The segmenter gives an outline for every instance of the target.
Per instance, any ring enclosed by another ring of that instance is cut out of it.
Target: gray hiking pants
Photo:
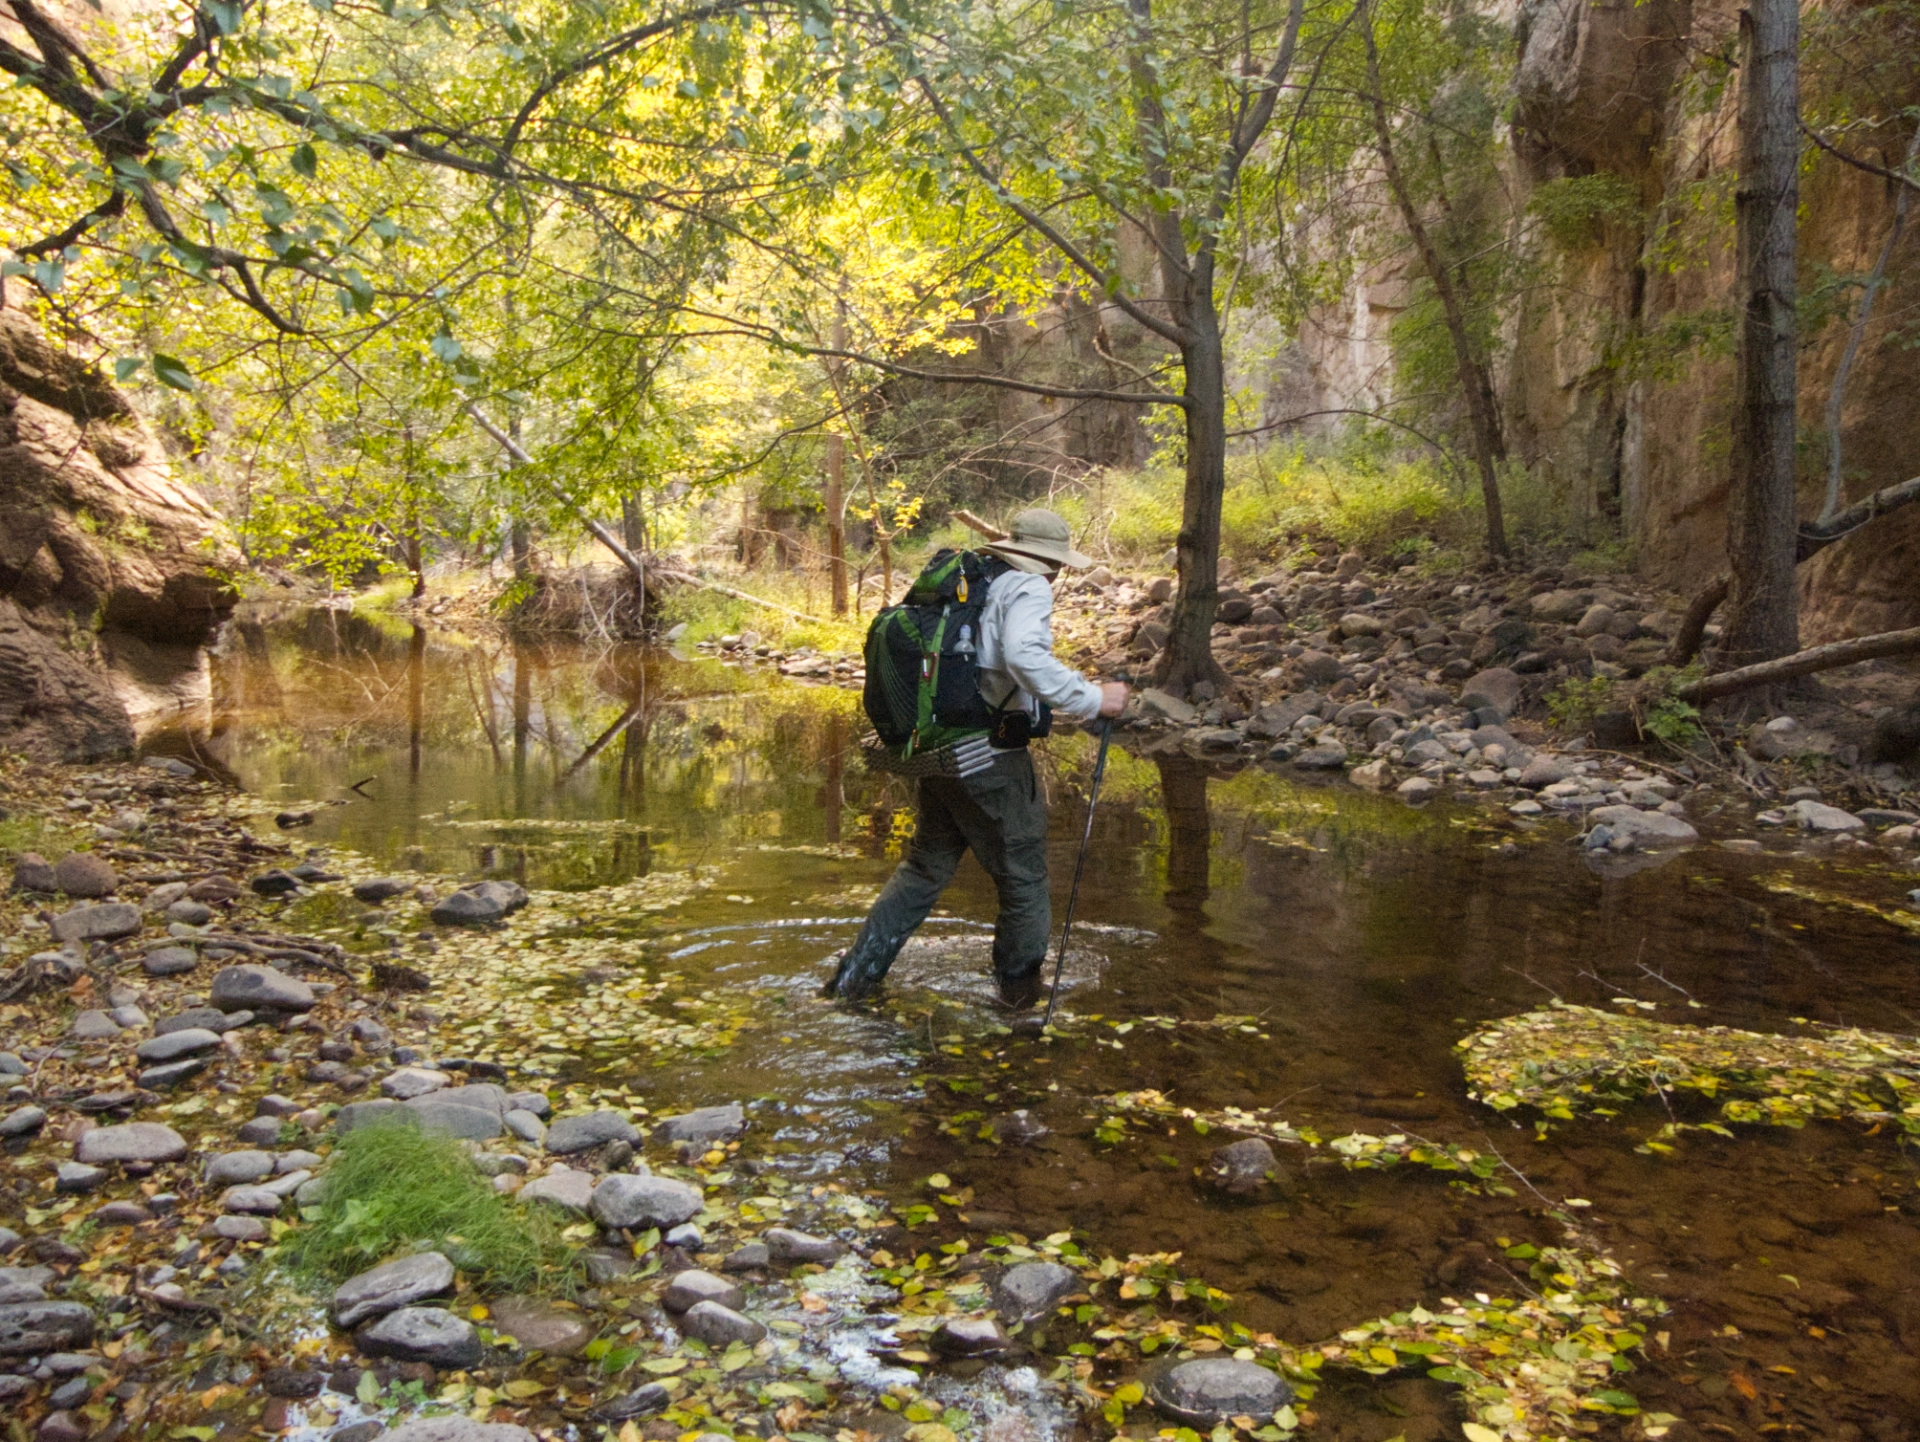
[[[989,771],[969,778],[927,777],[919,781],[917,827],[906,856],[883,889],[856,940],[843,958],[834,984],[839,995],[854,999],[875,987],[886,974],[902,946],[933,909],[968,848],[996,885],[999,901],[992,956],[995,973],[1003,985],[1035,976],[1046,954],[1051,926],[1046,844],[1047,815],[1029,751],[1022,749],[998,753]]]

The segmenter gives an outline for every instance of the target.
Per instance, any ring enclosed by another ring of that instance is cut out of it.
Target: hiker
[[[912,730],[888,755],[914,756],[916,744],[946,740],[948,747],[930,753],[953,767],[950,774],[919,773],[916,831],[907,851],[823,993],[851,1001],[876,989],[906,941],[930,913],[969,847],[996,886],[1000,903],[991,955],[1002,1005],[1020,1010],[1038,1001],[1051,924],[1047,869],[1046,810],[1026,742],[1047,732],[1053,710],[1083,722],[1120,714],[1128,698],[1125,684],[1091,682],[1052,656],[1052,581],[1063,567],[1086,568],[1093,562],[1072,548],[1069,525],[1051,510],[1029,509],[1014,518],[1009,536],[970,552],[939,552],[902,603],[878,615],[868,637],[868,710],[883,741]],[[891,668],[882,642],[890,613],[904,612],[917,629],[905,631],[914,641]],[[937,684],[937,676],[966,685],[964,698]]]

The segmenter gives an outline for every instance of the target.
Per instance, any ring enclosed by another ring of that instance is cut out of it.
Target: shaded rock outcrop
[[[0,308],[0,746],[50,758],[89,759],[127,750],[144,722],[206,698],[209,678],[203,649],[238,600],[227,576],[240,562],[220,517],[194,489],[178,481],[159,442],[124,395],[99,370],[56,345],[22,310]]]

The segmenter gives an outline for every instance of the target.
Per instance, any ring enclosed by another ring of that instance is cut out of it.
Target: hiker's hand
[[[1098,714],[1102,718],[1117,717],[1123,712],[1128,699],[1128,687],[1122,682],[1108,682],[1101,685],[1102,701]]]

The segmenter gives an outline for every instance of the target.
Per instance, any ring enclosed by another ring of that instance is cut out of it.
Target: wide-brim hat
[[[988,544],[983,549],[1000,556],[1023,571],[1035,570],[1035,561],[1045,568],[1062,567],[1087,568],[1094,564],[1093,559],[1072,548],[1070,528],[1064,519],[1050,510],[1035,508],[1020,512],[1011,522],[1009,535],[1005,539]]]

